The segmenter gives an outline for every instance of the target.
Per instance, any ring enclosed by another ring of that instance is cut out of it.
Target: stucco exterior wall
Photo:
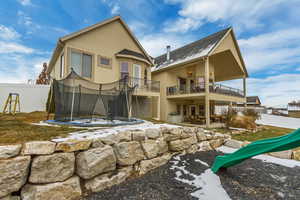
[[[127,49],[143,54],[142,50],[138,46],[123,26],[119,21],[115,21],[110,23],[84,34],[74,38],[66,41],[66,48],[67,52],[66,57],[66,68],[68,73],[70,69],[70,53],[72,49],[76,50],[80,50],[89,54],[93,56],[92,77],[92,81],[100,83],[104,83],[116,81],[120,78],[120,62],[125,61],[129,62],[129,71],[132,76],[132,68],[133,64],[137,64],[141,65],[142,71],[141,78],[144,78],[144,70],[150,66],[144,62],[129,58],[118,58],[114,55],[123,49]],[[111,67],[98,66],[98,56],[103,56],[112,60]],[[151,79],[151,74],[149,73],[148,78]]]

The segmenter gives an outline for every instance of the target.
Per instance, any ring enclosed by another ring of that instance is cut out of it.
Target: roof
[[[256,104],[256,100],[258,100],[259,104],[261,104],[261,102],[258,96],[248,96],[247,98],[246,96],[247,102],[248,103],[252,103]]]
[[[122,55],[128,55],[144,59],[148,59],[142,54],[131,50],[125,49],[123,49],[123,50],[117,53],[117,54]]]
[[[96,24],[92,25],[80,30],[59,38],[57,44],[53,53],[50,61],[48,67],[47,71],[48,73],[51,72],[52,69],[55,63],[54,63],[57,59],[59,55],[63,48],[66,41],[88,32],[115,21],[119,20],[129,34],[137,45],[141,50],[144,54],[144,58],[151,63],[153,62],[145,50],[131,31],[127,25],[122,19],[120,16],[116,16],[100,22]]]
[[[155,58],[155,66],[153,71],[159,70],[165,68],[166,68],[172,65],[178,64],[182,62],[205,56],[207,56],[222,39],[226,34],[227,32],[231,30],[231,27],[229,27],[206,37],[181,47],[170,52],[170,61],[168,62],[166,58],[166,53]]]

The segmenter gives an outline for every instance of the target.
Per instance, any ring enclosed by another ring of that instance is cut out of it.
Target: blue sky
[[[225,28],[232,26],[237,37],[250,77],[248,81],[248,95],[259,95],[264,105],[284,105],[293,100],[300,100],[300,0],[175,0],[34,0],[5,0],[0,3],[0,82],[25,82],[29,79],[35,79],[40,71],[43,62],[48,62],[58,37],[72,32],[113,16],[120,14],[135,34],[150,55],[156,56],[164,52],[166,45],[170,45],[173,49]],[[228,82],[228,84],[237,87],[242,87],[241,80]]]

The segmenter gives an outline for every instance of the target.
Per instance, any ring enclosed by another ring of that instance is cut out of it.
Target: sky
[[[247,95],[258,95],[265,106],[284,106],[292,100],[300,100],[300,0],[83,0],[2,0],[0,4],[0,83],[24,83],[31,79],[36,79],[42,68],[43,61],[48,63],[58,38],[62,36],[119,14],[124,19],[148,53],[155,57],[165,52],[166,45],[170,45],[174,49],[218,31],[231,26],[235,33],[250,76],[247,80]],[[226,83],[230,86],[242,88],[242,80],[237,80]]]

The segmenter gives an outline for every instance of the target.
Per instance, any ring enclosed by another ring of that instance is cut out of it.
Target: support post
[[[243,93],[246,103],[245,101],[244,105],[245,110],[247,106],[247,101],[246,97],[247,91],[246,83],[246,79],[244,76],[243,81]]]
[[[70,117],[70,121],[73,121],[73,113],[74,105],[75,91],[75,86],[74,77],[73,79],[73,86],[72,97],[71,110]]]
[[[206,127],[209,128],[210,124],[210,102],[209,97],[207,94],[205,97],[205,113],[206,123]]]
[[[246,79],[244,76],[243,81],[243,92],[245,98],[246,96],[246,91],[247,93],[246,89],[247,91],[246,84]]]
[[[157,109],[157,114],[158,120],[162,120],[160,118],[160,103],[161,105],[160,100],[160,96],[156,97],[158,98]]]
[[[206,127],[208,128],[210,125],[210,106],[209,89],[209,57],[206,57],[205,60],[205,109]]]

